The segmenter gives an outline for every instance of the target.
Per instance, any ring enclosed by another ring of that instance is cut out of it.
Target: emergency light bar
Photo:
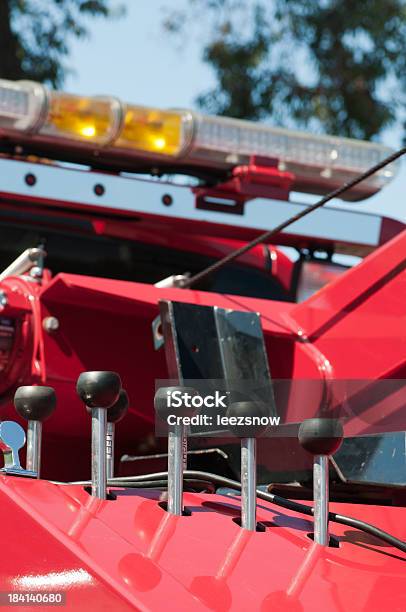
[[[237,166],[248,164],[253,155],[277,160],[278,170],[292,173],[294,177],[292,190],[311,193],[324,194],[352,179],[383,159],[391,152],[389,148],[378,144],[331,136],[313,135],[302,132],[270,127],[243,120],[208,116],[185,110],[162,110],[126,104],[115,98],[105,97],[84,97],[48,90],[40,84],[25,81],[13,82],[0,79],[0,128],[5,136],[15,137],[16,133],[32,143],[60,146],[62,153],[70,146],[81,147],[89,164],[98,155],[115,163],[133,161],[135,172],[140,161],[153,160],[155,165],[185,168],[200,168],[226,172]],[[346,194],[346,199],[359,200],[370,196],[382,189],[395,175],[400,162],[394,162]]]

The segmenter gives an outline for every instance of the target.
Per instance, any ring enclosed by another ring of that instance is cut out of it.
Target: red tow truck
[[[381,162],[392,152],[381,145],[336,137],[312,135],[188,111],[144,108],[109,97],[85,97],[48,90],[39,83],[0,81],[0,445],[5,465],[0,471],[0,509],[3,531],[0,571],[0,605],[25,609],[59,605],[74,610],[249,610],[406,611],[406,421],[405,417],[406,341],[406,225],[388,217],[360,212],[355,204],[384,188],[399,168],[395,160],[342,194],[347,204],[324,205],[309,215],[297,192],[324,196]],[[229,402],[225,416],[267,404],[281,423],[270,433],[240,435],[175,425],[167,438],[156,435],[156,410],[161,411],[158,388],[184,390],[207,380],[221,380],[238,395],[254,381],[263,394],[260,401]],[[233,252],[296,215],[299,220],[234,259]]]

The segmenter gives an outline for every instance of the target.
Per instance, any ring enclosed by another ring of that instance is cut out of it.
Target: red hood
[[[297,514],[261,501],[257,518],[267,526],[264,533],[242,531],[232,519],[239,515],[239,500],[231,497],[205,494],[185,494],[185,504],[191,511],[191,516],[175,517],[165,512],[157,503],[157,493],[146,490],[119,491],[116,501],[102,501],[92,498],[79,486],[61,485],[12,477],[0,476],[0,489],[3,532],[0,591],[46,590],[46,592],[65,591],[67,609],[84,610],[163,610],[271,610],[380,611],[384,609],[401,612],[406,609],[406,558],[398,551],[354,529],[333,524],[330,531],[340,541],[340,547],[325,549],[312,543],[307,534],[312,531],[312,522]],[[331,504],[332,510],[370,522],[403,539],[406,535],[405,508]]]

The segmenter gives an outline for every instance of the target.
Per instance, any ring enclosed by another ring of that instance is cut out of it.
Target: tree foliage
[[[88,34],[86,24],[89,17],[112,17],[121,13],[121,6],[113,6],[113,0],[0,0],[0,77],[8,79],[29,79],[47,83],[56,87],[62,85],[68,69],[65,60],[69,52],[69,42],[74,38],[82,38]]]
[[[192,31],[198,36],[203,48],[203,58],[213,69],[217,85],[197,98],[198,105],[210,113],[252,119],[270,118],[282,125],[296,125],[359,138],[372,138],[405,116],[406,72],[406,0],[286,0],[189,0],[188,10],[171,12],[165,24],[168,30],[183,35]]]

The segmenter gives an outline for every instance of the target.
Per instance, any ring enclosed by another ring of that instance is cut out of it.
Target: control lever
[[[168,499],[167,510],[172,514],[179,516],[183,515],[183,475],[185,460],[186,449],[183,448],[183,440],[186,439],[186,433],[184,425],[180,424],[168,425]],[[171,407],[168,401],[168,397],[175,392],[180,392],[182,397],[186,395],[193,397],[197,395],[197,391],[193,388],[178,386],[174,387],[162,387],[155,393],[154,404],[155,410],[159,418],[166,423],[169,416],[174,414],[178,417],[193,417],[197,410],[191,406],[187,406],[184,400],[181,406],[175,409]]]
[[[0,449],[3,453],[4,459],[4,466],[0,471],[9,474],[19,475],[23,476],[36,477],[36,472],[25,470],[21,467],[19,456],[19,451],[25,444],[26,438],[24,430],[17,422],[11,421],[2,421],[0,424]]]
[[[27,445],[26,466],[27,470],[35,472],[40,479],[41,459],[42,431],[42,423],[50,417],[56,408],[56,396],[53,388],[45,386],[21,386],[16,391],[14,398],[14,405],[17,412],[21,417],[28,421],[27,432]]]
[[[106,499],[106,469],[107,471],[106,450],[107,410],[118,400],[121,388],[121,379],[117,373],[108,371],[93,371],[80,374],[77,383],[76,389],[79,396],[85,404],[87,408],[91,408],[92,426],[92,495],[101,499]]]
[[[107,478],[108,479],[114,478],[114,457],[115,435],[115,425],[124,418],[128,411],[129,401],[127,392],[123,389],[121,389],[119,396],[115,404],[108,409],[107,414],[106,444]]]
[[[264,425],[236,425],[234,426],[229,424],[229,428],[233,434],[241,439],[241,528],[251,531],[257,531],[256,512],[256,483],[257,479],[256,468],[256,449],[257,443],[256,438],[260,437],[268,428],[268,424]],[[239,417],[245,418],[260,417],[269,417],[269,411],[265,404],[252,401],[243,401],[230,404],[226,414],[229,420],[237,416],[237,423]]]
[[[118,399],[113,406],[110,407],[107,411],[106,438],[106,476],[108,480],[114,477],[114,453],[115,431],[115,424],[124,418],[128,410],[129,401],[128,396],[125,390],[121,389]],[[87,407],[88,414],[91,414],[92,410],[91,408]]]
[[[340,420],[329,418],[312,418],[302,422],[299,428],[298,438],[301,445],[305,450],[312,454],[314,458],[313,469],[314,524],[314,541],[323,546],[329,546],[329,540],[328,513],[329,515],[329,456],[333,455],[341,445],[343,438],[343,428]]]

